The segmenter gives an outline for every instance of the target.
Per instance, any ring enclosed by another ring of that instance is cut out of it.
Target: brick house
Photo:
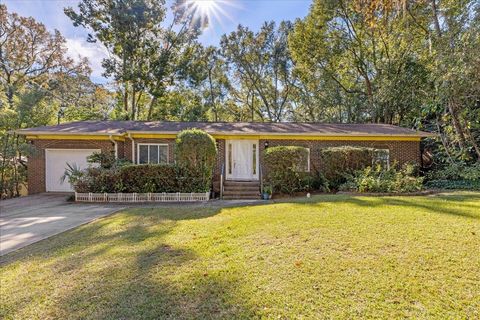
[[[151,122],[129,121],[80,121],[57,125],[18,130],[35,148],[28,161],[28,183],[29,193],[72,191],[70,185],[60,182],[60,177],[65,170],[66,163],[74,163],[81,167],[87,166],[86,157],[95,151],[113,152],[117,158],[127,159],[136,164],[147,163],[170,163],[174,161],[174,144],[177,133],[187,128],[199,128],[211,134],[216,140],[218,151],[218,158],[214,174],[214,181],[220,181],[220,174],[227,184],[234,188],[236,182],[250,183],[255,187],[261,178],[263,154],[266,148],[278,145],[307,147],[310,151],[309,168],[313,170],[321,170],[320,152],[322,148],[337,146],[354,146],[371,147],[385,150],[390,162],[397,161],[401,164],[408,162],[421,162],[420,142],[423,137],[431,136],[431,134],[385,124],[335,124],[313,123],[238,123],[216,122]]]

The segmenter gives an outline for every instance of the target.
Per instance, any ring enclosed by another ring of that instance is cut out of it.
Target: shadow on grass
[[[64,285],[71,286],[51,302],[52,306],[59,317],[101,319],[170,319],[193,318],[201,319],[216,318],[250,318],[255,316],[254,312],[247,307],[243,296],[236,292],[241,283],[233,272],[214,274],[198,274],[198,263],[202,263],[194,251],[179,247],[172,247],[164,239],[175,227],[180,220],[208,218],[219,213],[222,208],[195,208],[190,211],[183,207],[164,210],[160,208],[137,208],[116,214],[115,219],[105,218],[53,237],[2,257],[2,266],[12,263],[33,263],[39,268],[32,271],[42,273],[42,269],[53,270],[53,274],[70,275],[75,279]],[[44,297],[26,295],[29,297],[18,304],[9,305],[3,316],[14,318],[26,307]],[[174,279],[177,274],[188,279]],[[191,268],[192,272],[185,272],[185,268]]]
[[[434,213],[445,214],[464,217],[474,219],[480,219],[480,193],[464,194],[439,194],[427,196],[412,196],[408,197],[399,195],[397,196],[373,196],[329,195],[323,195],[314,197],[310,199],[303,199],[295,201],[280,201],[291,203],[301,203],[307,205],[321,205],[325,203],[346,203],[361,207],[369,208],[385,206],[400,206],[408,210],[409,208],[424,209]],[[479,209],[475,214],[464,209]],[[478,205],[467,204],[464,202],[471,202],[478,201]],[[442,200],[445,202],[439,202],[436,200]]]

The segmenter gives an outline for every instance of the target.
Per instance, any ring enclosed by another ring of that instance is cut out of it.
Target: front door
[[[230,180],[258,180],[258,140],[226,140],[226,177]]]

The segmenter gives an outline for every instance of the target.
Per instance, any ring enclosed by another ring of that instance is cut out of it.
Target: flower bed
[[[187,202],[208,201],[210,198],[210,192],[198,193],[122,193],[79,193],[75,192],[75,202],[112,202],[127,203],[150,202]]]

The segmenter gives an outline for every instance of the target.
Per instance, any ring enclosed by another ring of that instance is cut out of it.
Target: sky
[[[217,5],[222,9],[218,13],[219,19],[212,18],[209,26],[200,37],[199,41],[206,45],[218,45],[222,35],[234,31],[239,23],[257,31],[265,21],[272,21],[293,20],[306,16],[310,7],[312,0],[218,0]],[[92,68],[92,81],[99,83],[108,82],[102,75],[101,61],[107,54],[105,49],[100,45],[85,42],[87,31],[81,27],[74,27],[70,20],[63,12],[64,7],[75,7],[79,0],[0,0],[0,2],[5,4],[10,12],[15,12],[22,16],[31,16],[45,25],[50,30],[58,29],[67,40],[68,54],[73,58],[78,60],[80,55],[88,58]]]

